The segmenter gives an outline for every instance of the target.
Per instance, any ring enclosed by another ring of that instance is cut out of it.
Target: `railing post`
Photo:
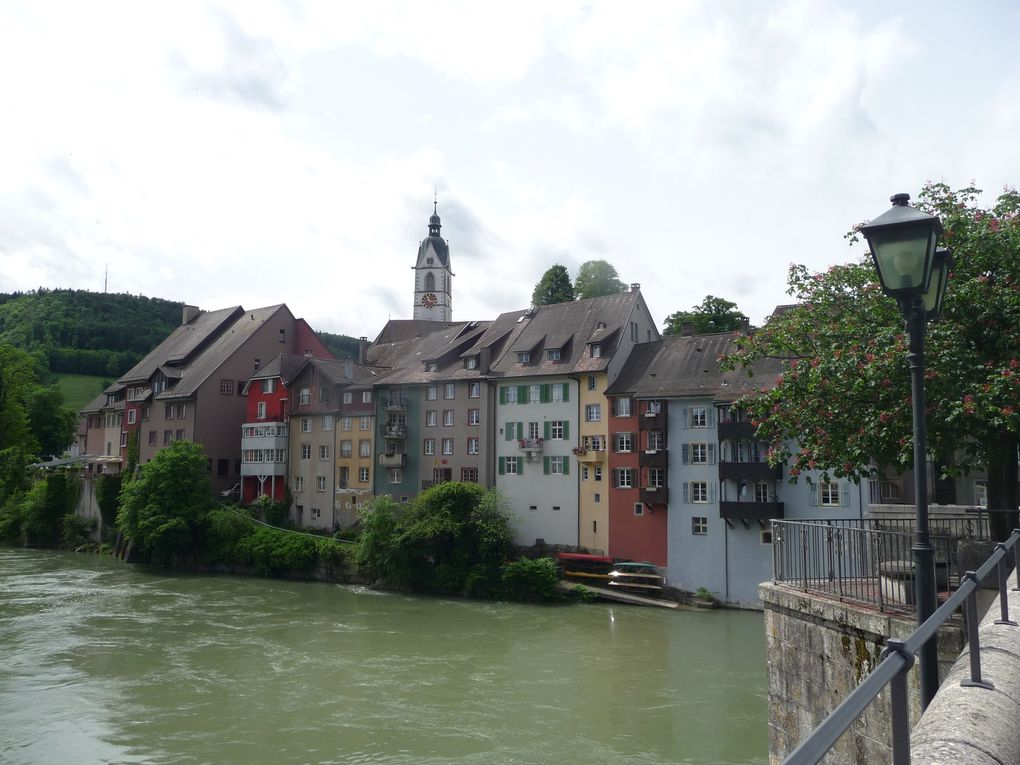
[[[974,571],[967,571],[964,579],[974,581],[975,587],[967,594],[965,602],[965,616],[970,664],[970,679],[961,681],[961,687],[977,687],[991,690],[995,687],[989,682],[983,681],[981,674],[980,649],[978,631],[978,621],[976,601],[976,593],[977,587],[980,583]]]
[[[1000,618],[993,623],[1001,625],[1017,626],[1017,622],[1009,619],[1009,607],[1007,597],[1007,589],[1008,573],[1006,568],[1007,564],[1006,562],[1008,549],[1004,543],[1000,542],[995,545],[997,550],[1001,550],[1003,554],[997,565],[1000,606]]]
[[[1014,572],[1016,576],[1017,586],[1013,588],[1013,591],[1020,591],[1020,541],[1014,541],[1014,545],[1013,549],[1014,553]],[[1012,532],[1012,536],[1016,536],[1020,535],[1020,529],[1016,529]]]
[[[914,663],[915,657],[905,649],[904,641],[896,640],[888,640],[881,658],[891,653],[899,653],[906,661],[904,666],[893,678],[890,683],[891,734],[893,757],[893,765],[910,765],[910,729],[907,685],[908,673]]]

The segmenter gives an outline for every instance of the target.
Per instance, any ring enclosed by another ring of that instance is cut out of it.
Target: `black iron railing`
[[[912,546],[914,542],[914,520],[910,518],[871,518],[867,519],[836,519],[821,521],[772,521],[774,582],[846,601],[872,606],[882,610],[908,614],[914,612]],[[958,587],[964,574],[959,554],[961,540],[990,540],[988,518],[983,512],[961,516],[931,518],[931,542],[935,551],[936,583],[940,592],[950,593]]]
[[[975,571],[967,571],[955,592],[921,625],[905,641],[888,640],[880,662],[868,676],[784,761],[784,765],[813,765],[821,760],[855,721],[886,687],[890,685],[892,752],[894,765],[908,765],[910,761],[910,732],[907,683],[909,671],[920,648],[934,637],[939,627],[963,605],[965,611],[970,663],[970,677],[960,683],[965,686],[992,687],[982,679],[981,671],[976,592],[981,583],[995,571],[997,575],[1001,618],[995,623],[1016,626],[1016,622],[1009,619],[1007,588],[1010,563],[1008,555],[1011,551],[1018,580],[1016,590],[1020,588],[1020,528],[1013,531],[1005,543],[996,544],[994,553]]]

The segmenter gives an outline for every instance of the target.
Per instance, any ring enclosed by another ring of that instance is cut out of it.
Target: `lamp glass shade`
[[[896,294],[924,292],[928,289],[936,240],[935,234],[931,227],[914,225],[869,232],[868,239],[883,288],[887,293]]]
[[[951,263],[951,258],[948,250],[941,249],[936,251],[931,273],[929,286],[923,297],[923,307],[928,318],[935,318],[941,313],[942,305],[945,295]]]

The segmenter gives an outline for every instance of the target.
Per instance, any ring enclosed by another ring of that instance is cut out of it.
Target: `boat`
[[[614,564],[613,557],[580,553],[558,552],[557,559],[564,577],[571,580],[605,584],[611,581],[610,572]]]
[[[632,592],[656,596],[662,595],[664,580],[656,565],[648,562],[634,562],[629,561],[614,563],[608,575],[608,586]]]

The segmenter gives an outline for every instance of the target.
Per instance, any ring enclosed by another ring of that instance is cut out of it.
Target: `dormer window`
[[[434,372],[438,371],[438,366],[437,362],[425,362],[425,370],[428,372]]]
[[[517,363],[526,363],[530,362],[530,351],[523,351],[517,353]]]
[[[470,356],[465,361],[465,369],[476,369],[478,365],[478,358],[474,356]]]
[[[553,361],[561,361],[561,353],[560,349],[548,349],[547,354],[548,360]]]
[[[601,345],[597,343],[594,343],[589,346],[590,350],[590,354],[591,358],[601,358]]]

